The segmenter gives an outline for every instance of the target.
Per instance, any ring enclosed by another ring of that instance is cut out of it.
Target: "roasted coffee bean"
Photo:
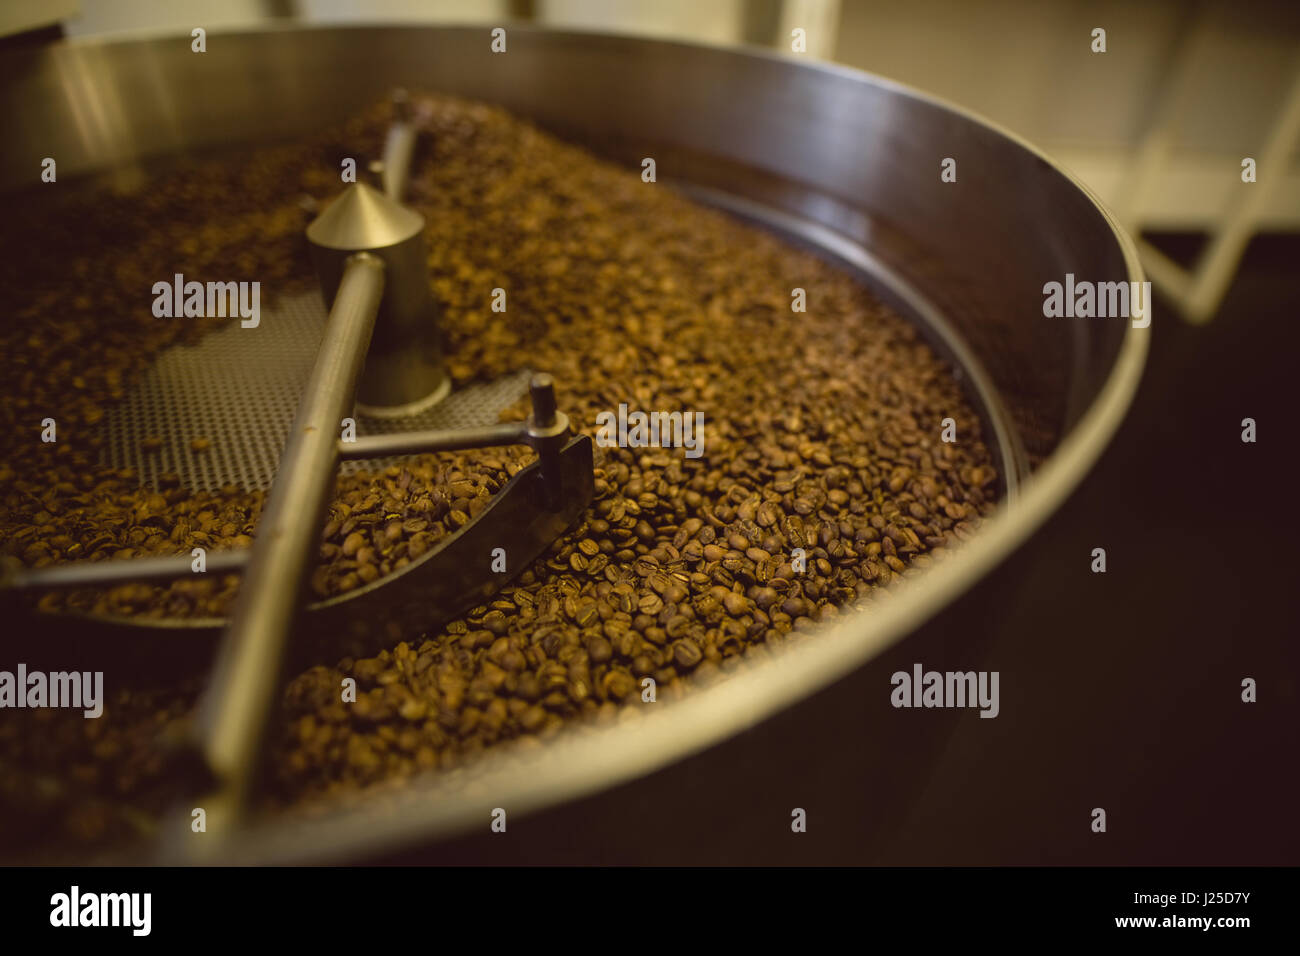
[[[636,682],[630,674],[620,669],[615,668],[606,672],[601,682],[605,696],[609,699],[620,701],[633,692]]]
[[[610,643],[605,637],[594,637],[587,642],[587,653],[590,660],[593,664],[602,664],[611,659],[614,652]]]
[[[733,617],[738,617],[746,613],[750,608],[750,601],[742,595],[729,590],[723,599],[723,603],[727,613]]]
[[[685,670],[690,670],[697,666],[703,658],[702,649],[692,640],[688,638],[676,642],[673,646],[673,659],[677,666]]]

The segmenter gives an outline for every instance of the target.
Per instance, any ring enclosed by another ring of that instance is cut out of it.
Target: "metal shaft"
[[[204,760],[221,787],[229,815],[239,814],[258,766],[263,735],[279,684],[285,651],[304,597],[309,567],[315,556],[327,498],[335,480],[340,422],[352,409],[356,387],[384,288],[384,263],[365,252],[349,257],[329,316],[322,343],[261,519],[229,627],[222,644],[212,681],[201,706],[198,723]]]
[[[405,90],[395,90],[392,96],[395,116],[388,131],[383,153],[382,168],[382,184],[385,195],[396,202],[403,201],[416,142],[416,130],[411,120],[411,109],[408,95]]]
[[[165,582],[196,575],[193,569],[193,558],[187,554],[182,555],[79,562],[33,569],[17,568],[0,579],[3,589],[22,590],[70,589],[112,586],[128,582]],[[205,559],[205,574],[216,575],[241,572],[248,561],[248,548],[209,552]]]
[[[340,457],[345,460],[394,457],[403,455],[529,443],[527,423],[518,422],[452,430],[427,430],[356,437],[356,441],[339,443]]]

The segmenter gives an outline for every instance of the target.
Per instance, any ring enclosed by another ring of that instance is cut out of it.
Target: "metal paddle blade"
[[[580,434],[567,442],[558,455],[560,496],[553,507],[546,507],[547,493],[538,461],[532,462],[510,479],[473,520],[441,540],[427,553],[404,568],[348,593],[307,604],[299,618],[289,654],[291,666],[304,667],[367,654],[435,627],[489,598],[545,553],[564,532],[579,521],[594,497],[593,446],[590,437]],[[133,684],[200,674],[207,669],[227,621],[223,618],[165,620],[35,611],[28,595],[12,595],[15,606],[5,608],[9,627],[4,646],[30,667],[103,670]],[[493,571],[495,549],[504,551],[504,571]]]

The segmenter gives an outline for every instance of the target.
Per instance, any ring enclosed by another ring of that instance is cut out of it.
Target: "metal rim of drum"
[[[482,756],[463,768],[415,777],[405,789],[309,820],[289,813],[257,822],[231,840],[217,860],[234,863],[302,862],[367,853],[461,833],[483,822],[485,799],[521,815],[623,783],[721,742],[850,673],[899,641],[994,568],[1047,519],[1084,477],[1114,434],[1136,392],[1148,345],[1147,332],[1124,323],[1123,335],[1108,344],[1074,342],[1075,371],[1106,352],[1090,383],[1071,382],[1060,439],[1020,487],[1015,507],[1000,509],[960,551],[863,615],[847,615],[806,641],[758,661],[748,658],[718,684],[607,727],[576,726],[531,753],[508,748]],[[127,114],[128,92],[163,98],[175,118],[174,85],[161,89],[160,78],[191,70],[196,86],[209,77],[224,43],[254,58],[276,43],[294,45],[284,69],[304,70],[321,61],[352,82],[360,76],[336,61],[384,47],[386,70],[408,72],[400,78],[377,71],[343,96],[318,91],[341,116],[398,85],[492,101],[560,135],[583,143],[539,96],[602,87],[576,71],[535,83],[531,91],[486,79],[476,94],[466,90],[466,56],[470,44],[488,51],[488,28],[405,26],[302,28],[285,25],[251,33],[212,34],[207,55],[190,59],[187,37],[121,37],[60,43],[42,50],[17,52],[0,65],[0,96],[20,144],[63,124],[51,145],[70,158],[61,172],[90,173],[162,153],[247,140],[249,130],[268,136],[276,123],[244,123],[221,112],[188,141],[174,123],[160,129]],[[831,64],[802,64],[772,52],[510,26],[510,57],[521,51],[525,75],[536,57],[567,54],[625,69],[648,67],[633,90],[646,95],[651,80],[700,84],[714,102],[761,75],[778,106],[818,111],[828,120],[860,119],[813,95],[823,86],[901,115],[909,110],[942,117],[956,141],[1001,151],[996,159],[1041,173],[1033,188],[1055,192],[1025,200],[1053,200],[1076,218],[1065,225],[1088,230],[1104,247],[1095,252],[1124,272],[1109,279],[1144,280],[1135,246],[1112,214],[1088,188],[1023,139],[962,107],[871,74]],[[858,240],[873,237],[873,221],[850,222],[858,211],[819,180],[821,190],[801,212]],[[753,151],[764,144],[780,155],[784,145],[744,136],[744,120],[775,107],[755,95],[716,134]],[[0,188],[29,180],[25,151],[16,148],[0,164]],[[653,126],[678,121],[693,104],[668,92],[668,115],[649,110]],[[808,181],[773,162],[762,170],[780,194],[783,180],[811,189]],[[1065,233],[1047,225],[1029,241],[1046,242],[1064,255]],[[253,110],[268,92],[244,78],[242,106]],[[300,85],[287,77],[275,93],[293,94]],[[429,47],[438,47],[450,62],[438,67]],[[815,157],[834,170],[844,156]],[[1014,215],[993,225],[1015,230]],[[99,109],[87,111],[77,97],[88,97]],[[665,62],[658,72],[648,69],[656,56]],[[1005,212],[994,199],[985,208]],[[617,116],[606,101],[605,119]]]

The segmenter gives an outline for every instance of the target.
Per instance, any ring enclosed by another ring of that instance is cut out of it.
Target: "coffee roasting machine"
[[[314,616],[342,638],[384,635],[380,618],[452,612],[493,589],[463,572],[457,549],[507,537],[525,555],[536,556],[583,512],[592,497],[592,441],[563,415],[564,381],[533,377],[529,421],[454,429],[402,428],[340,444],[337,425],[357,401],[371,410],[414,413],[449,399],[436,342],[424,336],[430,305],[420,246],[423,219],[401,203],[414,142],[398,120],[382,149],[382,189],[352,185],[306,230],[331,315],[250,552],[208,556],[217,569],[248,575],[234,618],[168,633],[119,621],[71,620],[41,626],[43,652],[83,660],[127,646],[209,660],[218,652],[192,771],[221,792],[228,819],[201,859],[234,863],[346,859],[448,837],[483,824],[485,801],[523,813],[569,801],[644,775],[730,738],[872,661],[977,582],[1047,520],[1098,458],[1133,400],[1147,349],[1146,330],[1118,320],[1043,319],[1042,282],[1068,274],[1139,284],[1144,279],[1131,241],[1087,188],[1017,137],[953,105],[868,74],[755,52],[512,26],[508,56],[493,54],[488,28],[377,27],[283,28],[210,35],[205,55],[192,55],[187,36],[60,42],[11,51],[0,62],[0,95],[11,138],[0,159],[0,189],[28,187],[42,156],[58,156],[60,178],[109,174],[174,156],[274,143],[323,128],[398,90],[432,90],[493,103],[633,170],[645,156],[660,156],[660,180],[699,201],[775,232],[861,277],[959,368],[986,427],[1002,478],[1000,509],[961,550],[870,611],[842,615],[811,639],[740,666],[709,687],[607,726],[574,728],[535,750],[491,752],[450,774],[428,773],[404,789],[312,818],[274,819],[241,814],[267,719],[297,620]],[[538,456],[471,525],[421,562],[356,594],[304,607],[298,596],[330,482],[339,461],[498,444],[529,444]],[[134,570],[95,564],[10,572],[5,597],[21,601],[45,589],[129,579],[164,580],[188,571],[188,560],[139,559]],[[941,156],[958,155],[975,190],[952,190],[936,173]],[[141,849],[140,859],[194,862],[184,840]],[[2,639],[13,658],[32,631]]]

